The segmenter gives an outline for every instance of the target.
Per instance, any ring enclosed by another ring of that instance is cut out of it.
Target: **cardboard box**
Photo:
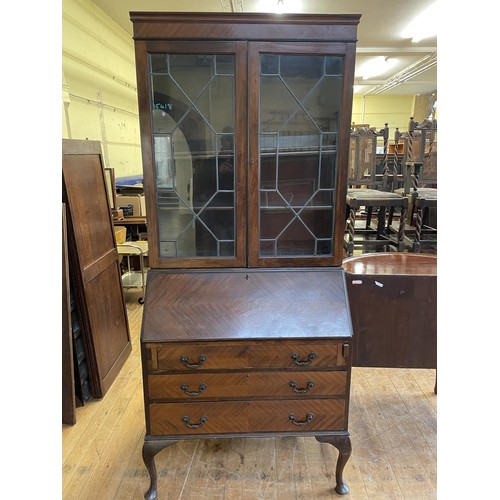
[[[126,239],[126,227],[124,226],[116,226],[114,227],[116,243],[121,244],[125,243]]]
[[[124,214],[122,209],[112,209],[112,215],[113,219],[118,219],[123,218]]]
[[[146,216],[146,211],[145,198],[143,194],[138,194],[134,195],[116,195],[116,203],[117,207],[121,207],[126,206],[130,204],[133,206],[133,216]]]

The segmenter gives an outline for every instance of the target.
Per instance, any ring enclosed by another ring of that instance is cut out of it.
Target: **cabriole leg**
[[[142,455],[144,463],[150,475],[150,486],[143,497],[147,500],[155,500],[157,497],[157,474],[155,462],[155,455],[165,448],[178,442],[174,440],[145,440],[142,451]]]
[[[316,436],[316,439],[321,442],[329,443],[338,449],[339,453],[336,468],[336,483],[335,491],[339,494],[343,495],[348,493],[349,489],[343,478],[343,470],[351,454],[352,449],[349,435],[331,436]]]

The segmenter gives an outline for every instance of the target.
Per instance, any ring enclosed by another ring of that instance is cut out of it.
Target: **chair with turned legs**
[[[420,252],[423,245],[437,250],[437,120],[425,120],[421,123],[415,122],[412,116],[404,139],[405,141],[403,165],[403,174],[404,182],[403,187],[395,190],[397,194],[408,199],[406,238],[413,252]]]
[[[404,247],[404,235],[406,212],[408,204],[408,199],[387,190],[389,176],[388,161],[388,145],[389,129],[386,123],[384,128],[378,131],[374,128],[357,128],[351,132],[348,174],[348,189],[346,199],[347,210],[346,235],[344,242],[344,246],[348,256],[352,256],[355,248],[359,248],[363,254],[366,249],[381,248],[388,251],[402,251]],[[400,224],[396,235],[392,234],[389,225],[389,214],[394,215],[396,209],[400,211]],[[382,162],[383,170],[381,175],[377,175],[377,145],[380,141],[383,149]],[[372,223],[375,210],[377,214],[376,221]],[[366,212],[365,218],[362,209]]]

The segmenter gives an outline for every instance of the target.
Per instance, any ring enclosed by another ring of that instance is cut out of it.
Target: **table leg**
[[[142,453],[144,463],[150,475],[150,486],[144,496],[145,500],[155,500],[157,497],[157,474],[155,462],[155,455],[165,448],[177,442],[176,440],[150,440],[146,439],[143,446]]]
[[[320,442],[329,443],[338,449],[339,453],[336,468],[336,483],[335,491],[341,495],[349,493],[349,489],[343,478],[343,470],[351,454],[352,448],[349,436],[350,435],[346,434],[344,435],[316,436],[316,439]]]

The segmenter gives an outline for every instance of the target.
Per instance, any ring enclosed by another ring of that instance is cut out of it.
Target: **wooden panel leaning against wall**
[[[112,220],[106,189],[101,147],[99,141],[84,141],[63,139],[62,158],[63,182],[63,201],[68,205],[68,233],[70,265],[75,273],[75,293],[81,315],[92,387],[92,396],[103,397],[112,384],[131,351],[131,346],[127,314],[121,281],[121,276]]]
[[[73,350],[71,328],[70,297],[70,289],[67,238],[66,205],[64,202],[62,205],[62,423],[72,425],[76,423],[76,402],[74,382]]]

